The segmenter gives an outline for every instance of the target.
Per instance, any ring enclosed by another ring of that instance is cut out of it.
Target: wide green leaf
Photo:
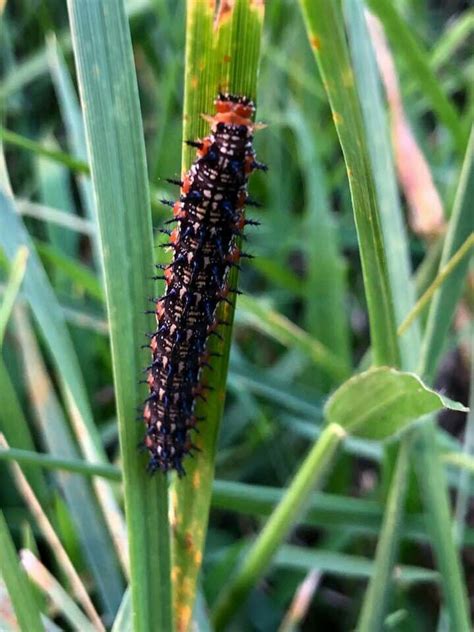
[[[143,426],[136,423],[136,407],[144,397],[144,390],[137,382],[146,360],[140,349],[144,333],[151,328],[144,313],[148,297],[154,293],[150,278],[153,269],[151,212],[142,124],[130,33],[123,2],[114,0],[95,2],[68,0],[74,53],[88,144],[92,178],[97,208],[112,353],[116,403],[124,478],[125,503],[129,540],[131,589],[134,630],[172,630],[167,479],[160,475],[151,478],[147,473],[145,459],[138,454],[137,446],[143,435]]]
[[[377,367],[348,379],[330,398],[325,407],[325,414],[329,423],[339,423],[348,433],[361,437],[372,439],[385,439],[403,430],[420,417],[444,409],[467,411],[466,407],[459,403],[455,402],[427,387],[415,373],[402,372],[388,367]]]

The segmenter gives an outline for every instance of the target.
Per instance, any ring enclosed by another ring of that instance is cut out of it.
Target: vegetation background
[[[264,11],[260,1],[238,0],[219,47],[237,39],[243,59],[231,63],[233,85],[257,89],[257,118],[268,126],[255,135],[255,149],[270,171],[251,176],[250,195],[261,204],[248,213],[262,225],[249,231],[245,249],[256,256],[242,265],[227,382],[227,399],[214,460],[220,405],[212,404],[206,447],[182,483],[172,483],[171,513],[175,512],[173,563],[170,559],[166,479],[149,480],[135,446],[142,431],[130,414],[139,401],[139,370],[147,364],[147,350],[138,350],[152,321],[143,313],[154,259],[164,256],[157,247],[152,253],[149,199],[154,228],[162,227],[170,212],[158,200],[177,196],[165,178],[177,178],[191,157],[182,151],[184,102],[186,133],[206,133],[198,114],[210,107],[215,87],[190,100],[190,68],[199,69],[199,54],[213,53],[205,31],[210,3],[190,0],[187,5],[169,0],[128,0],[122,13],[121,2],[19,0],[3,3],[1,100],[3,152],[0,164],[0,436],[0,575],[0,630],[16,629],[13,606],[21,629],[171,629],[173,612],[178,630],[184,630],[193,616],[197,629],[284,630],[469,630],[474,603],[473,421],[452,402],[431,399],[431,391],[412,382],[387,383],[387,374],[366,375],[332,406],[325,406],[329,396],[346,380],[375,363],[413,371],[449,398],[468,406],[472,383],[472,286],[467,256],[472,245],[473,141],[470,132],[474,102],[472,43],[474,14],[466,2],[423,0],[269,1]],[[412,424],[421,414],[445,408],[436,421]],[[427,289],[414,323],[401,323]],[[350,434],[344,441],[324,421],[325,416]],[[80,108],[77,85],[94,108]],[[225,386],[225,364],[219,367],[219,394]],[[25,582],[14,548],[35,588]],[[391,428],[380,435],[380,418]],[[131,576],[132,600],[124,589]],[[173,578],[175,608],[169,604]],[[396,338],[397,325],[408,333]],[[130,548],[126,544],[124,507]]]

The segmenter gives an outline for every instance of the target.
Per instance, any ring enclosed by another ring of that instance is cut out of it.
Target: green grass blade
[[[140,350],[144,333],[150,326],[143,312],[148,296],[152,295],[152,283],[148,279],[153,269],[151,217],[142,126],[130,36],[123,3],[109,0],[100,3],[69,0],[68,4],[81,99],[84,113],[92,176],[97,206],[112,351],[116,401],[124,476],[125,503],[129,538],[131,587],[134,631],[172,630],[171,610],[170,561],[166,476],[151,477],[146,472],[146,461],[137,453],[137,445],[143,434],[143,427],[135,422],[136,407],[145,394],[136,384],[145,360]]]
[[[368,4],[371,9],[380,19],[394,48],[404,59],[412,75],[416,80],[419,87],[429,100],[434,111],[450,133],[456,148],[461,155],[465,152],[467,138],[458,113],[453,105],[444,93],[430,66],[429,57],[399,14],[393,3],[389,0],[369,0]]]
[[[47,222],[61,226],[73,231],[79,232],[91,237],[95,234],[95,225],[91,222],[80,217],[71,215],[59,210],[24,199],[17,197],[15,201],[18,212],[22,215],[35,218],[43,222]]]
[[[183,139],[196,139],[208,133],[209,125],[202,119],[201,114],[214,112],[213,100],[221,89],[255,99],[264,5],[256,0],[238,0],[219,16],[214,25],[214,3],[206,0],[187,0],[187,26]],[[209,348],[223,354],[214,365],[208,383],[216,390],[209,392],[206,406],[199,406],[197,414],[207,416],[196,442],[202,450],[185,464],[187,476],[175,483],[173,490],[174,540],[175,608],[178,631],[185,632],[190,624],[195,596],[197,577],[201,564],[211,498],[215,456],[219,426],[223,410],[231,331],[231,326],[223,330],[224,341],[215,340]],[[188,169],[193,157],[192,148],[184,147],[182,169]],[[225,303],[218,317],[229,322],[233,319],[233,309]],[[231,274],[230,283],[235,286],[238,274]]]
[[[11,313],[25,274],[28,255],[28,249],[21,245],[12,261],[8,278],[0,307],[0,350],[2,346],[6,330]]]
[[[257,539],[245,556],[244,561],[233,577],[228,580],[221,593],[213,610],[212,622],[217,631],[225,628],[232,616],[246,598],[251,588],[265,571],[271,559],[291,528],[295,523],[312,489],[317,485],[321,485],[323,479],[334,460],[340,443],[346,432],[336,424],[330,424],[323,432],[298,470],[282,499],[271,515]]]
[[[286,545],[281,548],[276,557],[275,563],[278,567],[299,569],[305,572],[315,568],[327,573],[338,575],[342,577],[360,577],[369,578],[374,573],[374,562],[361,557],[327,551],[308,551],[308,549],[292,545]],[[410,566],[400,566],[396,571],[394,579],[401,584],[409,585],[413,583],[439,582],[439,574],[433,570]]]
[[[76,172],[85,174],[89,173],[89,167],[87,163],[59,150],[48,149],[42,144],[27,138],[10,130],[0,127],[0,139],[6,144],[12,145],[26,150],[49,159],[70,169]]]
[[[97,464],[90,463],[79,459],[55,457],[49,455],[28,450],[11,448],[7,449],[0,448],[0,461],[14,461],[22,465],[29,465],[54,470],[60,470],[84,474],[89,477],[98,476],[114,481],[120,481],[122,477],[119,469],[113,465]]]
[[[57,44],[56,38],[50,37],[47,41],[47,49],[50,71],[60,108],[62,117],[67,131],[68,143],[73,154],[87,164],[87,150],[84,126],[79,102],[68,69],[61,51]],[[94,225],[96,229],[97,217],[91,180],[83,174],[78,174],[78,187],[82,203],[86,216]],[[92,239],[94,252],[94,259],[97,269],[100,269],[101,261],[96,230]]]
[[[0,392],[2,395],[2,404],[0,407],[0,430],[5,436],[9,444],[17,448],[24,450],[33,451],[35,446],[32,435],[10,376],[2,355],[0,353]],[[35,472],[33,467],[25,466],[24,471],[25,475],[36,494],[44,506],[47,506],[48,498],[49,495],[45,478],[40,472]]]
[[[111,632],[132,632],[132,608],[130,591],[129,587],[124,594],[121,604],[112,628]]]
[[[386,610],[391,584],[386,578],[392,578],[398,552],[399,540],[401,533],[407,484],[407,473],[409,464],[410,448],[410,442],[404,441],[401,445],[387,500],[382,528],[379,536],[375,558],[374,572],[370,580],[369,587],[363,602],[363,606],[357,626],[358,632],[371,632],[375,630],[383,629],[383,625],[386,614]]]
[[[333,117],[346,164],[359,242],[366,297],[368,307],[374,364],[399,365],[399,354],[391,292],[387,271],[379,213],[360,107],[354,84],[354,76],[350,63],[340,7],[336,2],[327,3],[322,0],[300,0],[312,49],[315,54],[332,110]]]
[[[69,623],[73,630],[79,630],[82,632],[95,632],[98,628],[88,619],[69,594],[57,580],[37,558],[31,551],[23,549],[21,553],[22,564],[27,571],[30,578],[48,598],[53,606]],[[100,630],[104,630],[103,626]]]
[[[394,307],[396,322],[400,324],[415,302],[415,290],[412,282],[410,257],[406,231],[398,192],[389,127],[376,61],[360,0],[346,0],[344,5],[357,89],[363,114],[368,149],[374,178],[385,248],[388,274]],[[405,370],[415,370],[421,341],[419,326],[415,325],[399,340],[401,367]]]
[[[470,259],[465,258],[436,293],[431,303],[424,335],[419,366],[419,373],[426,376],[429,381],[433,380],[445,343],[456,305],[460,296]],[[448,263],[472,232],[472,201],[474,197],[474,130],[472,130],[462,169],[447,233],[444,243],[440,264],[440,272]]]
[[[239,298],[237,310],[237,318],[241,320],[274,339],[290,349],[297,349],[308,357],[337,383],[348,377],[349,373],[349,368],[346,361],[327,347],[300,328],[283,315],[277,312],[261,301],[249,295],[244,295]]]
[[[55,270],[60,271],[64,277],[69,279],[76,285],[84,290],[91,297],[101,302],[104,302],[104,293],[101,285],[91,268],[80,263],[76,260],[65,255],[52,246],[43,242],[36,241],[36,247],[38,252],[45,261],[53,266]]]
[[[435,293],[443,284],[450,275],[474,246],[474,234],[471,234],[463,243],[444,266],[440,270],[432,282],[410,311],[398,328],[399,335],[403,334],[410,326],[412,322],[416,319],[429,303]]]
[[[460,562],[456,549],[452,532],[452,523],[450,513],[449,500],[447,496],[445,478],[440,458],[432,458],[436,454],[435,435],[434,427],[429,424],[419,439],[415,439],[414,461],[417,471],[419,483],[428,516],[428,528],[431,532],[438,566],[440,571],[445,597],[445,604],[449,613],[452,629],[461,632],[469,632],[472,628],[469,618],[468,600],[466,591],[466,587]]]
[[[22,632],[44,632],[44,627],[41,621],[39,609],[30,583],[24,571],[20,565],[14,544],[11,538],[3,512],[0,511],[0,569],[1,575],[7,587],[15,612],[18,622],[19,627]]]
[[[23,285],[23,294],[29,303],[53,362],[77,439],[85,456],[94,462],[107,460],[97,429],[94,424],[85,386],[78,359],[66,322],[63,311],[58,302],[45,271],[34,249],[32,242],[20,217],[16,213],[2,152],[0,156],[0,181],[3,185],[3,191],[0,187],[0,245],[10,260],[14,257],[17,250],[21,245],[26,246],[30,254]],[[93,484],[109,528],[116,543],[123,537],[123,520],[116,500],[105,481],[98,479]],[[120,579],[111,572],[110,579],[120,586]]]
[[[305,239],[308,270],[306,282],[306,309],[305,320],[308,333],[317,339],[338,357],[348,373],[351,364],[350,357],[349,334],[348,322],[344,299],[347,288],[346,283],[345,264],[341,256],[336,224],[329,203],[326,180],[320,156],[312,135],[308,134],[307,125],[302,112],[295,102],[289,106],[287,117],[297,139],[301,156],[301,163],[305,179],[306,197]],[[329,385],[327,379],[323,384]]]
[[[123,585],[116,557],[100,511],[89,483],[76,476],[58,474],[57,481],[65,500],[71,516],[76,526],[77,536],[106,614],[110,617],[114,614],[120,602]],[[23,309],[17,309],[15,316],[16,335],[21,355],[25,382],[37,426],[40,431],[43,441],[52,456],[77,459],[79,455],[77,448],[48,374],[31,326]]]

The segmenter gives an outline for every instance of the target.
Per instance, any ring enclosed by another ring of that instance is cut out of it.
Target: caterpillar
[[[211,125],[210,134],[202,140],[185,142],[196,148],[196,159],[180,181],[170,181],[180,185],[180,196],[177,202],[163,201],[173,207],[173,218],[168,223],[176,222],[176,226],[169,235],[168,247],[174,252],[171,264],[159,266],[163,274],[157,277],[165,281],[166,291],[155,303],[156,329],[150,336],[151,364],[146,368],[149,393],[142,412],[146,428],[144,444],[150,455],[149,472],[176,470],[181,477],[185,472],[182,463],[184,457],[196,449],[191,436],[201,418],[196,417],[195,408],[197,399],[206,399],[207,386],[203,377],[204,369],[211,369],[212,354],[208,349],[209,338],[214,335],[221,337],[216,328],[228,324],[218,320],[218,307],[223,301],[230,303],[229,295],[238,291],[229,285],[229,272],[245,255],[239,247],[240,238],[246,225],[259,223],[245,218],[244,205],[248,203],[247,186],[248,176],[256,169],[266,170],[266,165],[256,161],[253,143],[255,105],[248,97],[220,93],[215,100],[216,114],[203,116]]]

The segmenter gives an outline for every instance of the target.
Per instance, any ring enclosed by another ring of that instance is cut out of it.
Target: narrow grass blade
[[[6,521],[2,512],[0,510],[0,570],[2,577],[6,584],[15,612],[21,632],[43,632],[44,627],[41,621],[39,609],[32,588],[26,575],[19,562],[15,547],[10,535]]]
[[[375,558],[374,572],[370,580],[369,587],[363,602],[363,606],[357,626],[358,632],[371,632],[375,630],[383,629],[390,589],[391,585],[387,578],[392,576],[398,553],[399,538],[401,534],[407,483],[407,473],[409,465],[410,447],[409,441],[403,441],[400,447],[396,465],[387,499],[382,528],[379,536]]]
[[[66,153],[59,150],[48,149],[42,144],[27,138],[7,129],[0,127],[0,138],[4,143],[16,146],[35,153],[35,154],[46,157],[55,162],[63,165],[73,171],[86,174],[89,173],[89,167],[87,163],[77,159]]]
[[[84,632],[96,632],[97,628],[90,622],[81,610],[71,598],[68,593],[47,569],[35,556],[30,550],[21,550],[21,557],[22,564],[31,579],[47,596],[53,605],[64,617],[72,627],[73,630],[80,630]],[[105,630],[102,626],[99,630]]]
[[[0,449],[0,461],[14,461],[22,465],[29,465],[54,470],[60,470],[82,474],[88,477],[99,476],[114,481],[121,481],[121,471],[116,467],[112,465],[106,465],[101,463],[95,464],[78,459],[54,457],[49,455],[28,450],[11,448],[9,449]]]
[[[368,307],[374,364],[399,365],[399,355],[391,291],[388,276],[379,213],[360,107],[354,84],[354,76],[350,63],[340,7],[336,2],[327,3],[322,0],[300,0],[308,32],[309,41],[315,54],[332,110],[333,117],[346,164],[359,242],[366,297]]]
[[[348,528],[358,533],[366,533],[375,534],[379,532],[383,516],[383,507],[377,502],[372,500],[360,499],[318,492],[311,495],[302,523],[332,529],[338,529],[343,531]],[[213,487],[213,507],[220,508],[255,516],[268,516],[283,497],[285,490],[277,488],[216,480]],[[402,534],[406,539],[425,542],[430,540],[426,530],[423,516],[419,514],[405,517],[402,527]],[[474,541],[474,531],[468,533],[469,541]]]
[[[462,155],[465,151],[467,140],[460,118],[454,106],[445,95],[430,66],[428,55],[424,50],[399,14],[396,8],[390,0],[369,0],[368,5],[383,23],[386,31],[394,47],[400,55],[404,57],[408,67],[418,85],[430,102],[433,109],[449,131],[458,152]]]
[[[423,501],[425,505],[428,518],[428,528],[431,533],[437,561],[441,576],[445,598],[445,605],[449,613],[452,629],[461,632],[467,632],[472,629],[469,619],[468,599],[462,569],[453,538],[449,502],[446,491],[446,485],[441,460],[432,456],[436,455],[435,434],[434,427],[429,424],[419,438],[415,438],[414,459]]]
[[[187,7],[185,90],[183,139],[195,139],[207,134],[209,126],[200,115],[214,112],[213,102],[220,89],[255,99],[264,6],[258,0],[237,0],[232,4],[221,4],[222,10],[214,20],[215,1],[188,0]],[[209,350],[222,354],[213,365],[214,369],[208,383],[215,389],[209,393],[207,404],[198,407],[197,414],[206,416],[196,442],[201,450],[192,461],[186,464],[187,476],[174,483],[172,494],[173,511],[175,612],[178,632],[184,632],[190,625],[195,597],[197,577],[201,565],[211,497],[218,432],[224,404],[228,360],[231,338],[231,326],[223,332],[224,340],[214,340]],[[218,316],[229,323],[233,320],[233,307],[225,303]],[[184,147],[182,164],[183,169],[188,169],[192,159],[192,148]],[[231,287],[237,284],[237,269],[230,279]]]
[[[103,604],[106,616],[111,617],[119,606],[123,585],[117,561],[104,522],[88,481],[84,481],[78,476],[58,473],[57,482],[65,498],[69,511],[74,522],[81,547],[98,591],[99,598]],[[17,308],[15,315],[16,334],[23,366],[25,383],[36,422],[44,442],[52,456],[77,459],[79,454],[50,379],[47,372],[31,327],[24,310]]]
[[[95,232],[95,225],[91,222],[80,217],[70,215],[60,210],[56,209],[20,198],[16,198],[16,209],[20,214],[40,220],[40,221],[50,223],[67,228],[73,231],[79,232],[88,236],[93,236]]]
[[[443,284],[450,275],[463,260],[474,246],[474,234],[471,234],[453,255],[445,265],[441,268],[433,281],[416,303],[399,326],[398,332],[401,336],[410,326],[412,322],[416,319],[429,303],[435,293]]]
[[[291,527],[298,518],[311,490],[316,486],[321,484],[337,453],[338,447],[346,432],[336,424],[330,424],[323,432],[300,467],[282,499],[271,515],[262,531],[248,553],[245,556],[245,560],[233,577],[229,578],[221,593],[213,610],[212,621],[217,631],[224,629],[234,613],[246,598],[251,588],[265,571],[271,559],[286,536]]]
[[[9,319],[17,296],[24,278],[28,256],[28,250],[25,246],[21,246],[18,250],[10,266],[10,271],[5,290],[3,294],[3,299],[0,305],[0,349],[1,349]]]
[[[29,249],[29,258],[23,285],[23,294],[29,303],[54,365],[77,439],[85,456],[94,462],[107,460],[97,429],[94,424],[85,386],[78,359],[66,322],[64,315],[26,229],[15,210],[2,153],[0,164],[0,180],[3,184],[3,191],[0,189],[0,244],[8,258],[12,259],[21,244]],[[93,483],[106,520],[115,542],[121,541],[124,535],[123,519],[117,502],[106,482],[99,479]],[[112,572],[107,578],[120,584],[120,578]],[[107,599],[115,592],[109,589]]]
[[[344,261],[341,255],[336,225],[329,203],[326,180],[317,147],[315,147],[313,135],[308,134],[307,125],[301,109],[293,102],[288,109],[287,117],[298,141],[302,167],[304,171],[306,194],[305,240],[308,270],[306,282],[306,311],[305,320],[308,333],[313,336],[338,357],[349,374],[350,362],[349,330],[344,298],[346,294],[346,278]],[[323,385],[330,387],[332,382],[325,380]]]
[[[84,125],[79,103],[68,69],[55,37],[51,36],[47,41],[47,48],[48,58],[51,74],[62,116],[67,132],[69,146],[76,157],[86,163],[87,159],[87,150]],[[100,270],[101,261],[97,236],[97,215],[93,193],[92,182],[83,174],[77,174],[79,192],[84,210],[87,217],[94,225],[94,234],[92,238],[92,243],[96,268]]]
[[[474,13],[472,9],[454,17],[454,19],[449,21],[447,27],[434,46],[430,56],[430,64],[435,71],[440,68],[454,57],[456,51],[466,40],[469,41],[469,37],[474,31]]]
[[[426,376],[429,382],[433,380],[445,343],[447,335],[462,288],[469,262],[466,257],[457,267],[450,277],[435,294],[431,303],[422,345],[420,362],[418,369],[420,374]],[[472,201],[474,197],[474,130],[472,130],[463,165],[447,234],[444,243],[440,266],[440,272],[472,232]]]
[[[71,281],[76,285],[84,290],[90,297],[102,302],[104,301],[104,293],[100,282],[90,267],[86,266],[71,258],[63,254],[51,245],[41,242],[36,242],[36,249],[43,259],[54,267],[54,269],[61,272],[63,277]]]
[[[142,427],[135,422],[136,407],[144,395],[137,382],[145,361],[140,349],[144,334],[149,328],[144,313],[147,296],[152,295],[152,283],[147,279],[153,270],[151,220],[142,126],[129,29],[122,1],[88,2],[69,0],[68,4],[75,57],[97,207],[112,352],[116,401],[124,476],[125,503],[129,538],[131,587],[134,631],[172,630],[171,610],[170,559],[166,476],[148,477],[144,459],[139,457],[137,446],[143,434]]]
[[[71,185],[67,168],[48,159],[37,157],[35,161],[39,190],[40,201],[45,205],[60,209],[67,214],[75,215],[76,211],[72,197]],[[46,237],[48,242],[66,256],[75,257],[78,253],[78,237],[75,233],[53,225],[46,225]],[[54,137],[48,135],[45,139],[45,147],[55,149],[58,145]],[[63,281],[60,273],[54,275],[54,286],[63,290],[67,289],[67,285],[63,288]]]
[[[362,557],[327,551],[310,551],[306,548],[290,545],[284,545],[277,554],[274,562],[277,567],[299,569],[304,572],[315,568],[322,572],[344,577],[354,577],[369,578],[374,572],[374,562]],[[401,585],[409,585],[415,583],[424,583],[428,582],[439,583],[439,574],[434,570],[410,566],[399,566],[394,569],[394,580]]]
[[[306,355],[337,383],[348,377],[349,373],[349,367],[346,361],[327,347],[300,328],[283,315],[271,309],[268,305],[249,295],[245,295],[239,298],[237,313],[238,318],[274,339],[289,348],[298,350]]]
[[[121,604],[112,628],[111,632],[132,632],[133,628],[132,621],[132,613],[131,592],[129,587],[124,594]]]
[[[57,562],[68,581],[72,592],[83,607],[85,611],[94,623],[98,630],[104,630],[101,620],[90,598],[84,585],[74,567],[60,540],[34,492],[17,464],[12,464],[11,468],[17,489],[21,494],[35,521]],[[3,449],[9,447],[0,433],[0,445]]]
[[[5,436],[8,442],[16,448],[24,450],[34,451],[35,447],[33,437],[23,411],[9,373],[4,361],[2,354],[0,354],[0,391],[2,399],[0,410],[0,430]],[[25,474],[36,493],[46,507],[48,503],[49,493],[46,480],[42,473],[27,465],[25,468]]]
[[[415,300],[415,292],[411,276],[411,268],[407,237],[398,191],[392,154],[392,148],[386,111],[383,99],[376,62],[365,19],[361,0],[346,0],[344,5],[349,39],[358,95],[361,103],[368,149],[374,178],[382,232],[387,262],[387,267],[396,320],[398,325],[412,307]],[[419,347],[421,340],[419,327],[415,324],[399,341],[401,367],[405,370],[415,370],[417,364]]]

